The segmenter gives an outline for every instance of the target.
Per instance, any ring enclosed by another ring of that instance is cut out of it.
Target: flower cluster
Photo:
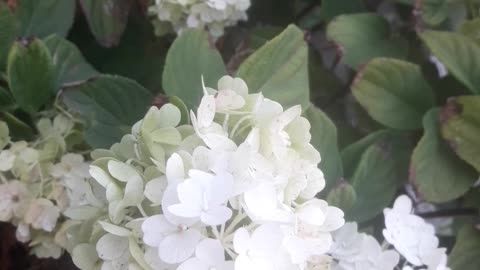
[[[206,28],[211,33],[213,37],[220,37],[223,33],[225,27],[231,26],[235,25],[238,21],[247,19],[246,11],[250,5],[250,0],[155,0],[155,4],[151,6],[149,10],[151,14],[155,16],[154,24],[157,35],[162,35],[173,30],[180,34],[185,28]]]
[[[90,173],[102,189],[96,195],[98,203],[71,209],[78,214],[73,219],[76,223],[68,233],[68,237],[78,244],[72,250],[73,262],[81,269],[234,269],[239,270],[262,269],[327,269],[332,260],[326,255],[333,243],[332,233],[344,224],[343,211],[314,196],[326,185],[323,175],[317,166],[320,161],[320,154],[310,143],[310,124],[301,114],[301,107],[297,106],[284,110],[280,104],[264,97],[261,93],[249,94],[247,86],[242,79],[225,76],[218,83],[218,89],[204,88],[204,95],[196,113],[190,112],[191,125],[179,125],[187,122],[188,115],[169,103],[160,108],[152,107],[143,119],[133,126],[132,131],[109,149],[94,150]]]
[[[59,113],[52,122],[49,118],[43,118],[36,124],[41,137],[31,142],[21,141],[11,142],[8,127],[4,122],[0,122],[0,149],[0,177],[2,182],[0,186],[0,221],[11,223],[17,227],[16,237],[19,241],[27,243],[32,247],[32,252],[38,257],[60,257],[62,250],[67,244],[63,236],[62,225],[69,207],[87,203],[85,197],[90,186],[86,183],[89,177],[88,166],[81,155],[68,153],[68,141],[75,132],[73,121]]]
[[[357,223],[347,223],[339,230],[334,233],[334,243],[329,253],[335,261],[332,265],[334,270],[388,270],[397,269],[410,270],[414,269],[429,270],[448,270],[447,261],[446,249],[438,247],[439,242],[433,226],[427,223],[420,217],[412,213],[412,202],[405,194],[396,199],[393,209],[388,208],[384,210],[386,228],[382,231],[386,241],[382,247],[375,238],[364,233],[357,233]],[[389,244],[393,245],[394,249],[385,249],[385,244]],[[402,264],[403,268],[399,266],[400,259],[400,255],[404,258]]]

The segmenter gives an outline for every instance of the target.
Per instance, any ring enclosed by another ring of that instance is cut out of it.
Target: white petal
[[[222,204],[226,202],[230,197],[232,193],[233,189],[233,178],[231,174],[226,173],[220,174],[215,177],[213,181],[208,184],[206,191],[206,195],[209,203],[216,205]]]
[[[199,206],[183,204],[175,204],[170,206],[169,205],[168,209],[171,213],[180,217],[191,218],[198,217],[202,214],[202,210]]]
[[[224,261],[225,259],[224,253],[224,249],[220,241],[208,238],[203,240],[197,245],[195,253],[196,257],[208,265],[212,266],[220,263]]]
[[[158,124],[160,128],[169,127],[175,127],[180,123],[181,119],[181,113],[179,109],[175,105],[168,103],[164,105],[158,110],[159,119],[161,119],[162,120],[157,123]]]
[[[96,245],[96,249],[99,257],[105,260],[113,260],[118,258],[123,255],[128,248],[128,238],[124,237],[120,237],[109,233],[107,233],[99,239]]]
[[[277,252],[281,246],[283,238],[283,234],[281,229],[279,225],[274,223],[268,223],[262,225],[255,230],[252,235],[251,240],[252,244],[251,249],[255,251],[255,254],[259,254],[267,257],[271,256],[275,256]]]
[[[163,195],[164,192],[167,187],[167,179],[163,176],[153,179],[146,183],[145,189],[144,193],[146,198],[156,205],[160,205],[162,201]]]
[[[412,202],[410,198],[406,195],[401,195],[395,200],[393,208],[394,210],[400,212],[398,213],[410,214],[412,211]]]
[[[177,269],[178,270],[208,270],[212,269],[209,267],[212,265],[209,265],[202,261],[197,258],[190,258],[181,264]]]
[[[200,207],[203,203],[204,186],[201,179],[188,179],[178,185],[177,190],[179,199],[182,204],[186,204],[190,206],[196,206]]]
[[[241,227],[235,231],[233,243],[234,243],[234,248],[237,253],[240,254],[246,253],[247,251],[250,246],[250,235],[249,233],[245,228]]]
[[[167,263],[171,264],[183,262],[193,254],[195,250],[197,243],[201,240],[202,236],[196,229],[191,229],[180,233],[176,233],[168,236],[163,240],[159,246],[159,255],[161,259]]]
[[[175,153],[171,155],[171,157],[167,160],[166,169],[166,175],[168,180],[170,181],[174,179],[184,179],[185,175],[185,170],[183,161],[179,154]]]
[[[125,206],[134,206],[141,203],[143,201],[144,195],[144,184],[142,178],[139,176],[134,177],[130,178],[125,187],[125,193],[123,201],[124,201]]]
[[[140,177],[139,173],[132,167],[122,162],[112,160],[108,162],[108,169],[110,174],[117,179],[123,182],[128,182],[130,178]]]
[[[204,96],[203,96],[197,112],[198,122],[200,128],[207,127],[211,125],[213,121],[215,114],[216,107],[215,106],[215,99],[213,95],[206,95]]]
[[[213,226],[218,225],[225,223],[228,219],[230,219],[232,215],[232,211],[230,208],[223,206],[214,206],[205,211],[201,213],[201,221],[207,225]]]
[[[344,218],[344,214],[343,211],[338,208],[329,206],[326,215],[325,223],[321,225],[321,230],[326,231],[333,231],[338,229],[343,226],[345,222]]]
[[[107,172],[106,172],[102,169],[100,167],[91,165],[89,171],[90,174],[101,186],[106,187],[107,185],[108,184],[113,182],[114,181]]]
[[[165,236],[176,232],[177,227],[169,222],[163,215],[155,215],[146,219],[142,224],[143,237],[143,241],[148,245],[154,247],[158,247]]]
[[[268,184],[262,184],[256,188],[249,191],[245,192],[244,197],[245,203],[248,208],[248,210],[256,216],[261,218],[268,216],[277,209],[278,201],[276,191],[272,185]]]

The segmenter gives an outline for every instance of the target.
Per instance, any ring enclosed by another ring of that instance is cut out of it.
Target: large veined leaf
[[[327,182],[326,189],[327,190],[334,186],[336,182],[340,180],[343,175],[343,170],[337,143],[337,130],[334,124],[324,112],[312,105],[305,111],[305,116],[309,121],[311,125],[311,133],[312,137],[311,142],[314,147],[319,151],[322,157],[322,160],[319,166],[322,170],[325,176]]]
[[[476,228],[469,224],[462,227],[457,236],[455,245],[452,251],[449,256],[449,260],[448,265],[453,270],[477,270],[480,263],[480,230]]]
[[[212,87],[216,89],[218,80],[227,73],[220,54],[213,45],[209,42],[207,33],[200,30],[187,30],[179,37],[174,42],[168,52],[163,73],[163,86],[165,93],[171,96],[176,96],[182,99],[189,109],[196,109],[203,95],[202,84],[202,75],[206,86]]]
[[[137,83],[129,79],[116,76],[102,75],[79,85],[65,90],[64,97],[64,101],[70,109],[76,111],[86,120],[88,127],[86,134],[86,140],[93,148],[109,148],[114,142],[118,142],[124,134],[129,133],[133,124],[142,118],[151,105],[152,97],[148,90],[144,88]]]
[[[338,15],[345,14],[364,12],[365,8],[363,1],[359,0],[323,0],[321,6],[321,15],[324,20],[329,21]]]
[[[463,22],[458,28],[458,31],[466,36],[470,38],[474,41],[480,46],[480,18],[475,18],[475,19],[468,21]]]
[[[401,38],[392,36],[388,22],[382,17],[374,14],[366,13],[361,14],[343,15],[336,17],[327,27],[327,37],[341,46],[343,56],[342,58],[345,63],[354,68],[357,69],[363,64],[374,58],[379,57],[406,58],[407,52],[407,41]]]
[[[15,17],[4,2],[0,2],[0,70],[3,70],[7,55],[11,45],[12,45],[15,38],[16,32],[16,28]]]
[[[480,94],[480,77],[478,74],[478,70],[480,70],[480,46],[471,39],[459,33],[434,31],[425,31],[419,35],[431,51],[433,55],[437,57],[457,79],[467,86],[473,93]]]
[[[410,171],[409,180],[415,187],[420,196],[426,200],[432,202],[446,202],[457,198],[467,192],[479,175],[469,166],[458,158],[453,151],[451,151],[446,143],[442,138],[440,132],[439,113],[439,109],[431,109],[425,116],[423,121],[424,129],[424,135],[418,143],[413,153],[410,166]]]
[[[408,167],[408,161],[410,152],[406,138],[399,140],[391,141],[380,141],[368,147],[363,153],[356,169],[350,181],[356,193],[356,201],[354,206],[346,214],[353,220],[359,222],[367,221],[381,213],[383,209],[391,203],[394,198],[398,188],[407,177]]]
[[[361,159],[362,155],[366,150],[370,146],[377,143],[384,144],[391,144],[397,141],[404,143],[406,134],[405,133],[393,130],[380,130],[375,132],[374,132],[349,145],[342,150],[341,155],[344,171],[344,176],[348,179],[352,176],[357,166]]]
[[[304,40],[303,32],[295,26],[290,25],[279,35],[268,42],[243,62],[236,75],[246,81],[250,92],[262,92],[266,97],[281,103],[285,107],[289,107],[300,103],[304,109],[310,105],[309,96],[308,63],[307,58],[307,46]]]
[[[111,47],[117,45],[126,27],[130,8],[133,2],[132,0],[118,0],[114,1],[108,0],[79,0],[88,22],[91,31],[99,43],[106,47]]]
[[[454,99],[450,99],[441,113],[441,131],[443,136],[448,142],[451,147],[462,159],[470,164],[480,172],[480,96],[462,96]]]
[[[37,111],[41,106],[46,104],[54,94],[55,80],[52,59],[48,49],[41,40],[35,39],[28,42],[15,42],[10,51],[8,58],[7,70],[9,85],[13,96],[20,107],[26,111],[32,113]]]
[[[68,83],[79,82],[86,80],[98,74],[96,70],[84,59],[81,53],[74,44],[56,35],[51,35],[43,41],[50,51],[55,71],[56,79],[56,91],[63,85]]]
[[[73,23],[75,11],[76,1],[72,0],[24,0],[18,1],[18,5],[15,13],[19,24],[19,34],[24,37],[34,36],[42,38],[52,34],[57,34],[61,36],[66,36]]]
[[[420,128],[423,115],[427,110],[434,106],[435,98],[432,90],[423,77],[419,66],[402,60],[382,58],[376,58],[367,64],[359,73],[352,86],[352,93],[358,101],[367,111],[373,119],[389,127],[399,129],[408,130]]]

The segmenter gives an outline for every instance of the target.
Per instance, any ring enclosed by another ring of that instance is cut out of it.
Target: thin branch
[[[456,209],[441,209],[436,211],[421,213],[417,213],[417,215],[426,218],[448,217],[459,216],[478,216],[480,213],[479,209],[473,208],[458,208]]]

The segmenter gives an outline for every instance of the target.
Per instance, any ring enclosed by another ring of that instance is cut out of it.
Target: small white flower
[[[220,270],[233,270],[234,266],[233,261],[225,261],[224,249],[219,241],[208,238],[201,241],[197,246],[195,250],[195,257],[189,259],[181,264],[176,270],[213,270],[211,269]]]
[[[182,262],[189,258],[194,252],[198,242],[201,240],[202,236],[198,230],[189,227],[183,224],[174,224],[167,220],[165,216],[161,215],[156,215],[146,219],[142,225],[142,230],[144,234],[143,241],[148,245],[152,247],[158,247],[158,255],[161,260],[168,264],[174,264]]]
[[[4,150],[0,152],[0,171],[5,172],[11,170],[14,164],[16,156],[10,151],[8,150]]]
[[[58,178],[65,178],[74,179],[78,181],[89,177],[89,166],[84,160],[82,155],[71,153],[62,156],[60,163],[56,164],[52,167],[50,172],[53,177]]]
[[[412,202],[405,194],[397,198],[392,209],[388,208],[384,210],[386,228],[383,230],[383,234],[386,240],[391,244],[411,263],[416,266],[420,266],[424,264],[421,257],[421,253],[438,247],[438,239],[435,235],[435,231],[432,225],[427,223],[421,218],[412,214]]]
[[[127,237],[122,237],[107,233],[100,238],[97,243],[96,246],[97,253],[99,258],[104,260],[102,267],[102,269],[128,269],[129,249],[129,241]]]
[[[282,241],[284,236],[280,226],[276,224],[269,223],[260,226],[250,235],[246,229],[240,228],[235,232],[234,239],[234,245],[235,251],[239,254],[235,261],[235,270],[276,270],[276,263],[281,257],[277,256],[281,253]]]
[[[344,224],[343,213],[341,210],[335,207],[328,206],[327,202],[318,199],[314,199],[299,206],[296,213],[296,222],[291,235],[287,236],[284,243],[292,258],[292,263],[299,264],[306,261],[313,256],[325,254],[331,248],[332,242],[331,232],[340,228]]]
[[[16,181],[13,181],[0,185],[0,221],[8,222],[14,217],[20,217],[23,213],[27,202],[28,192],[26,186],[22,182]]]
[[[56,225],[58,219],[60,215],[59,209],[49,200],[42,198],[38,198],[31,203],[25,214],[24,218],[26,223],[31,225],[34,229],[41,229],[48,232],[52,232]]]
[[[180,217],[193,218],[199,218],[204,224],[213,226],[225,223],[232,215],[231,209],[225,206],[232,193],[233,181],[231,174],[214,175],[206,173],[202,171],[194,170],[190,170],[189,174],[190,178],[179,184],[177,188],[180,203],[169,206],[169,211]]]

